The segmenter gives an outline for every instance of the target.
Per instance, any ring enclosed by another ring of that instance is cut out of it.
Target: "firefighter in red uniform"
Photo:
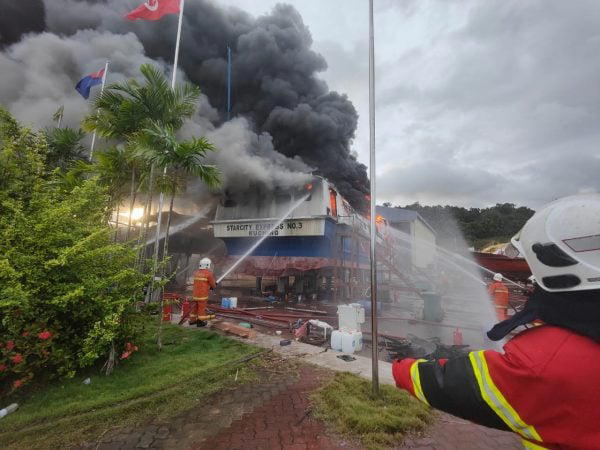
[[[520,325],[540,320],[543,324],[521,332],[505,344],[503,353],[491,350],[474,351],[465,356],[443,360],[420,360],[406,359],[393,362],[393,375],[397,385],[431,406],[486,426],[516,432],[522,437],[527,448],[574,449],[600,449],[600,194],[586,194],[561,199],[547,205],[530,219],[513,241],[530,266],[537,284],[524,309],[506,320],[495,325],[487,334],[490,339],[499,340]]]
[[[493,278],[493,283],[489,285],[488,290],[490,296],[492,297],[494,304],[497,318],[500,321],[506,320],[508,318],[508,314],[509,292],[507,286],[502,282],[503,278],[502,274],[496,273]]]
[[[194,273],[193,294],[193,299],[191,307],[189,323],[192,324],[197,323],[195,324],[199,327],[207,325],[207,320],[214,318],[214,315],[207,315],[206,311],[206,307],[208,300],[210,290],[215,289],[216,285],[215,279],[211,270],[210,270],[212,262],[209,258],[203,258],[200,262],[198,270]]]

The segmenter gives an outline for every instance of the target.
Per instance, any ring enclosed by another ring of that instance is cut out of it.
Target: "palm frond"
[[[85,135],[81,129],[76,130],[69,127],[63,128],[53,128],[45,131],[45,135],[48,146],[48,151],[46,156],[47,164],[51,167],[56,167],[65,170],[76,161],[83,159],[86,151],[81,142]]]

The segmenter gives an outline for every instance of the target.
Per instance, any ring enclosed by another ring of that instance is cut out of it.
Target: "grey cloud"
[[[481,168],[476,168],[458,164],[447,164],[435,159],[428,159],[407,165],[390,167],[386,172],[377,178],[379,195],[396,203],[403,203],[417,201],[427,204],[442,202],[449,202],[468,205],[473,196],[488,199],[508,180],[500,174]]]
[[[464,23],[455,20],[448,29],[419,45],[405,50],[396,69],[389,61],[383,76],[381,107],[397,121],[394,125],[384,122],[388,141],[395,141],[398,148],[408,149],[404,161],[421,172],[422,186],[407,190],[417,195],[427,195],[431,202],[441,199],[449,203],[465,201],[465,193],[470,192],[472,205],[509,201],[537,206],[556,197],[599,187],[597,152],[600,133],[596,123],[600,113],[600,61],[597,57],[600,52],[600,3],[580,0],[574,4],[555,1],[495,1],[462,3],[460,11],[467,11]],[[457,177],[444,189],[439,189],[439,170],[422,168],[433,145],[423,139],[424,132],[439,144],[436,153],[444,160],[444,152],[453,156],[448,169]],[[480,168],[481,172],[488,172],[494,189],[482,187],[480,171],[463,171],[464,167]],[[427,8],[422,8],[406,20],[426,20]],[[388,187],[386,196],[403,195],[402,190],[394,191]],[[392,152],[384,150],[381,160],[388,160]],[[440,7],[441,2],[428,2],[430,8]],[[427,190],[429,184],[437,188]]]

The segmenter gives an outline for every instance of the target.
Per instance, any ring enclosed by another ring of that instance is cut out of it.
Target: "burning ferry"
[[[345,298],[358,297],[369,281],[368,224],[339,194],[336,188],[324,178],[314,176],[310,183],[298,189],[277,189],[270,191],[253,190],[232,198],[225,194],[217,209],[213,226],[214,236],[225,243],[228,256],[217,269],[224,269],[245,254],[258,238],[269,235],[236,269],[235,273],[223,280],[222,286],[234,289],[249,289],[257,295],[270,292],[281,298],[291,296],[325,300],[337,300],[341,295]],[[297,206],[290,212],[290,205]]]
[[[225,194],[217,208],[213,225],[214,237],[222,240],[226,245],[227,257],[218,262],[216,270],[221,273],[245,255],[260,238],[265,238],[252,252],[241,261],[234,272],[223,279],[220,287],[234,295],[272,295],[280,299],[300,298],[330,301],[357,300],[366,297],[370,280],[369,253],[369,221],[355,211],[330,181],[316,175],[309,184],[297,189],[253,190],[234,196]],[[387,222],[385,218],[377,217],[378,247],[392,258],[394,253],[389,251],[395,244],[390,233],[386,232]],[[410,261],[393,261],[395,271],[410,271]]]

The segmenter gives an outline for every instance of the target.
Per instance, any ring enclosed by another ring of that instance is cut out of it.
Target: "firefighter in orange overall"
[[[506,343],[502,352],[491,350],[477,350],[455,358],[426,360],[404,359],[394,362],[392,371],[397,385],[431,406],[488,427],[515,432],[523,438],[525,447],[532,449],[600,449],[600,194],[585,194],[560,199],[541,208],[511,241],[525,258],[536,280],[534,290],[523,309],[506,320],[495,325],[486,335],[494,341],[501,340],[518,327],[540,320],[542,324],[520,332]]]
[[[193,299],[191,307],[189,323],[190,325],[195,323],[199,327],[205,326],[207,324],[207,320],[214,318],[214,315],[207,315],[206,311],[206,307],[208,300],[210,290],[215,289],[216,285],[215,279],[212,271],[210,270],[212,262],[209,258],[203,258],[199,264],[199,269],[194,273],[193,294]]]
[[[503,278],[502,274],[496,273],[493,278],[493,283],[488,287],[488,291],[490,295],[493,299],[497,318],[500,322],[508,318],[508,314],[509,292],[507,286],[502,282]]]

